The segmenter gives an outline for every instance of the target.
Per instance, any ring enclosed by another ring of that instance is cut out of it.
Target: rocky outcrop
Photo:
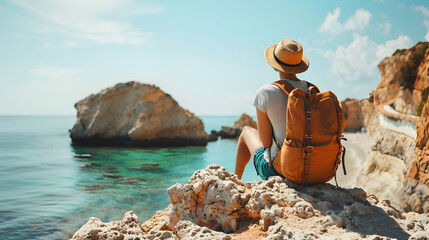
[[[235,122],[233,126],[222,126],[222,128],[220,131],[214,130],[212,131],[212,135],[219,136],[222,138],[235,138],[239,137],[244,127],[247,126],[254,128],[257,128],[257,124],[250,116],[246,114],[242,114],[239,119]]]
[[[416,146],[415,151],[416,157],[407,175],[407,179],[411,179],[416,180],[419,184],[429,185],[429,100],[425,105],[423,111],[422,116],[418,124],[417,129],[417,133]]]
[[[74,144],[99,145],[128,145],[151,146],[172,146],[195,145],[205,145],[208,140],[208,135],[204,130],[204,125],[202,121],[192,113],[180,107],[174,99],[156,86],[135,82],[119,83],[113,87],[105,89],[98,93],[91,95],[75,104],[77,111],[77,120],[73,128],[70,132],[70,136]]]
[[[421,180],[421,176],[425,176],[427,170],[424,163],[427,153],[425,149],[425,139],[429,138],[429,133],[424,126],[426,117],[418,118],[417,114],[422,100],[427,101],[426,92],[429,86],[429,76],[427,75],[429,66],[429,43],[420,43],[411,49],[398,51],[391,57],[385,58],[379,65],[381,80],[375,91],[371,93],[371,98],[367,101],[363,102],[362,111],[364,118],[364,124],[374,141],[374,144],[368,154],[364,165],[357,179],[357,186],[364,188],[368,193],[375,193],[380,197],[390,199],[395,207],[406,211],[429,212],[429,183]],[[418,131],[416,131],[416,123],[419,122]]]
[[[163,240],[192,239],[198,239],[209,240],[213,239],[226,240],[231,240],[235,239],[222,232],[218,232],[205,227],[201,227],[189,221],[180,221],[174,226],[173,231],[163,230],[151,230],[148,232],[143,234],[141,227],[140,228],[138,217],[131,211],[125,213],[124,218],[120,221],[114,221],[106,223],[101,222],[98,218],[92,218],[75,233],[71,240],[85,240],[89,239],[96,240],[105,240],[109,239],[116,240],[152,240],[156,239]]]
[[[406,194],[410,196],[408,200],[407,198],[405,209],[412,209],[419,212],[429,212],[429,100],[424,106],[421,118],[418,123],[417,128],[417,137],[416,142],[415,153],[416,157],[412,163],[406,176],[406,182],[405,186],[409,189],[413,189],[415,191],[408,191]],[[418,209],[414,209],[417,205]]]
[[[429,51],[427,50],[429,46],[428,42],[419,43],[411,49],[401,50],[397,50],[393,56],[383,59],[378,66],[380,71],[381,79],[379,84],[373,93],[372,96],[375,105],[388,105],[392,104],[395,110],[401,113],[416,115],[417,111],[422,99],[422,92],[429,87],[428,69],[429,67]]]
[[[115,221],[104,223],[98,218],[90,218],[88,222],[79,229],[73,236],[71,240],[92,239],[112,239],[116,240],[127,239],[133,239],[143,233],[138,219],[136,215],[131,211],[126,213],[121,221]]]
[[[364,125],[364,120],[362,112],[362,105],[361,101],[354,99],[347,99],[341,102],[345,117],[345,126],[344,131],[349,132],[355,132],[361,130]]]
[[[404,213],[393,207],[389,200],[380,200],[374,195],[367,196],[366,192],[359,188],[349,189],[336,188],[329,184],[318,184],[297,190],[297,185],[278,177],[272,177],[265,181],[243,183],[234,175],[217,165],[210,165],[205,169],[195,172],[187,184],[175,184],[167,190],[172,203],[166,210],[158,212],[154,217],[142,224],[142,233],[132,230],[129,234],[127,230],[107,222],[104,227],[111,229],[102,233],[111,236],[113,232],[121,232],[128,233],[121,239],[262,239],[416,239],[423,236],[428,237],[429,227],[429,216],[415,213]],[[84,229],[88,229],[90,221],[76,233],[73,239],[83,239],[89,236],[93,239],[105,239],[100,235],[79,234]],[[86,230],[86,232],[99,232],[99,226],[95,226],[92,230]],[[153,226],[149,230],[146,226]]]

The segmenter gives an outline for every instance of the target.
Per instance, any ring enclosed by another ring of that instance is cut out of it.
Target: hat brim
[[[275,69],[282,72],[289,73],[301,73],[307,70],[309,66],[309,62],[306,56],[304,55],[302,56],[302,60],[300,64],[297,66],[285,66],[278,63],[274,58],[273,53],[274,49],[277,45],[277,43],[266,48],[265,52],[265,56],[267,63]]]

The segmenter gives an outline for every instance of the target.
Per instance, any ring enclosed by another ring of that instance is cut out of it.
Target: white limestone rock
[[[240,229],[239,233],[253,234],[255,230],[260,231],[257,236],[268,239],[369,239],[373,240],[388,239],[407,239],[412,236],[417,240],[422,236],[421,232],[428,232],[429,226],[429,216],[416,213],[403,213],[392,206],[389,200],[379,200],[373,195],[368,195],[361,189],[346,189],[336,188],[329,184],[317,184],[296,188],[297,186],[279,177],[272,177],[265,181],[257,181],[245,184],[234,175],[217,165],[210,165],[205,169],[195,172],[187,184],[175,184],[167,190],[172,203],[166,210],[157,212],[151,219],[142,224],[142,228],[135,227],[139,220],[132,213],[128,212],[122,221],[103,223],[97,219],[93,218],[76,233],[73,239],[83,239],[87,237],[97,239],[108,236],[119,239],[232,239],[227,233],[236,232]]]
[[[201,227],[189,221],[181,221],[176,224],[175,229],[175,233],[178,238],[178,239],[182,239],[193,240],[191,239],[200,240],[236,240],[236,238],[234,238],[222,232],[218,232],[210,229],[206,227]]]
[[[196,115],[183,108],[169,95],[154,85],[145,84],[133,82],[121,83],[89,96],[75,104],[77,112],[77,120],[70,132],[70,136],[74,144],[87,145],[116,145],[163,146],[206,145],[208,140],[208,135],[204,130],[204,124]]]
[[[131,239],[142,235],[142,230],[139,221],[137,217],[132,211],[129,211],[124,214],[123,220],[119,221],[112,221],[107,223],[103,223],[100,219],[93,217],[74,234],[71,240],[82,240],[86,239],[99,240],[110,239],[114,240]]]
[[[293,229],[289,227],[285,223],[281,223],[270,227],[268,230],[269,235],[265,238],[262,240],[281,240],[285,239],[304,240],[312,240],[317,239],[320,237],[315,232],[307,230],[301,230]]]
[[[309,202],[301,201],[294,205],[294,211],[297,216],[301,218],[308,218],[313,216],[314,214],[314,210],[312,206]]]
[[[170,197],[172,206],[169,213],[170,219],[169,225],[172,229],[180,220],[188,220],[202,226],[206,226],[212,229],[218,229],[228,233],[237,230],[237,221],[241,218],[246,215],[244,211],[244,205],[248,200],[250,195],[246,193],[244,183],[239,180],[235,175],[228,172],[222,167],[215,165],[209,165],[206,169],[195,172],[187,184],[175,184],[167,190]]]
[[[421,231],[415,233],[408,239],[411,240],[429,240],[429,232]]]

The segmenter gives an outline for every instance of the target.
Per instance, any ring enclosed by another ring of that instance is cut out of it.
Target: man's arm
[[[259,137],[262,143],[265,148],[270,148],[272,143],[272,127],[269,119],[268,118],[267,114],[263,112],[258,109],[256,109],[257,113],[257,121],[258,127]]]

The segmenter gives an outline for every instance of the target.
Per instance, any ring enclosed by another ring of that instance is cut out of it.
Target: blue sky
[[[74,103],[87,96],[118,83],[132,80],[154,84],[173,96],[181,106],[199,115],[238,115],[244,112],[254,115],[255,110],[252,103],[255,92],[260,86],[278,80],[278,75],[265,63],[264,52],[266,47],[283,39],[295,39],[301,43],[310,62],[310,69],[298,77],[315,83],[322,91],[331,90],[342,100],[348,97],[361,99],[367,97],[369,92],[376,87],[379,81],[378,63],[399,48],[408,48],[420,41],[429,41],[429,1],[390,1],[384,0],[350,1],[189,1],[85,0],[37,0],[29,1],[19,0],[9,1],[0,1],[0,115],[75,115]]]

